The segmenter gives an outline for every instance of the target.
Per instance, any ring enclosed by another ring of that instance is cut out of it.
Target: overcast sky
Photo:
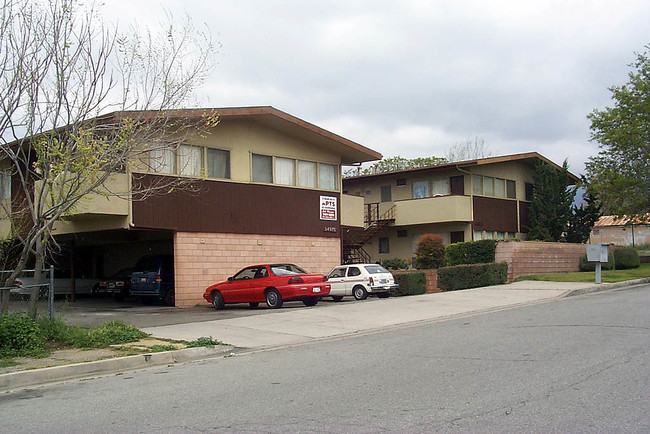
[[[598,144],[589,142],[589,123],[585,116],[594,109],[612,105],[608,86],[624,84],[635,54],[650,42],[650,0],[573,0],[453,1],[261,0],[136,0],[104,0],[106,18],[123,25],[134,19],[149,26],[163,20],[165,8],[181,19],[186,12],[197,26],[207,25],[215,41],[221,44],[215,70],[200,93],[200,105],[215,107],[270,105],[382,153],[386,157],[408,157],[445,156],[454,144],[478,137],[483,140],[494,156],[535,150],[559,164],[567,158],[571,172],[581,174],[588,157],[597,153]]]

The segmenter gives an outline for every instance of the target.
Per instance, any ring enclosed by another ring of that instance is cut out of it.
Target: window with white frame
[[[273,183],[273,172],[272,168],[273,162],[271,156],[262,155],[256,154],[252,154],[252,182]]]
[[[150,166],[152,171],[156,173],[171,174],[176,174],[176,158],[173,147],[167,146],[162,146],[152,149],[150,152]]]
[[[209,178],[226,179],[230,179],[230,152],[228,151],[210,148],[207,148],[207,175]]]
[[[295,160],[292,159],[276,157],[275,160],[275,183],[283,185],[295,185]]]
[[[337,189],[338,181],[336,170],[337,166],[323,163],[319,164],[319,187],[322,189],[335,190]]]
[[[442,178],[440,179],[435,179],[431,181],[431,196],[444,195],[450,195],[450,187],[449,178]]]
[[[316,186],[317,165],[315,162],[303,161],[298,160],[298,186],[303,187],[308,187],[315,188]]]
[[[199,177],[202,173],[202,160],[203,148],[195,146],[185,145],[179,145],[179,174],[182,175]]]
[[[503,198],[516,199],[516,182],[513,180],[477,175],[472,175],[472,192],[476,195],[480,195]]]

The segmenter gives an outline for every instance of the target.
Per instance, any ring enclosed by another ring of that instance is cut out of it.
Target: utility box
[[[608,263],[608,245],[587,245],[586,248],[587,261],[591,262]]]

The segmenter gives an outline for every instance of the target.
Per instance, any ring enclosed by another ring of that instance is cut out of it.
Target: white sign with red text
[[[320,196],[320,220],[337,221],[337,198],[329,196]]]

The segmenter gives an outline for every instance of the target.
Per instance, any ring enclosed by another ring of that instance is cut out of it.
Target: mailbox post
[[[595,262],[595,284],[602,284],[602,263],[608,263],[608,245],[598,244],[600,245],[587,245],[586,250],[587,262]]]

